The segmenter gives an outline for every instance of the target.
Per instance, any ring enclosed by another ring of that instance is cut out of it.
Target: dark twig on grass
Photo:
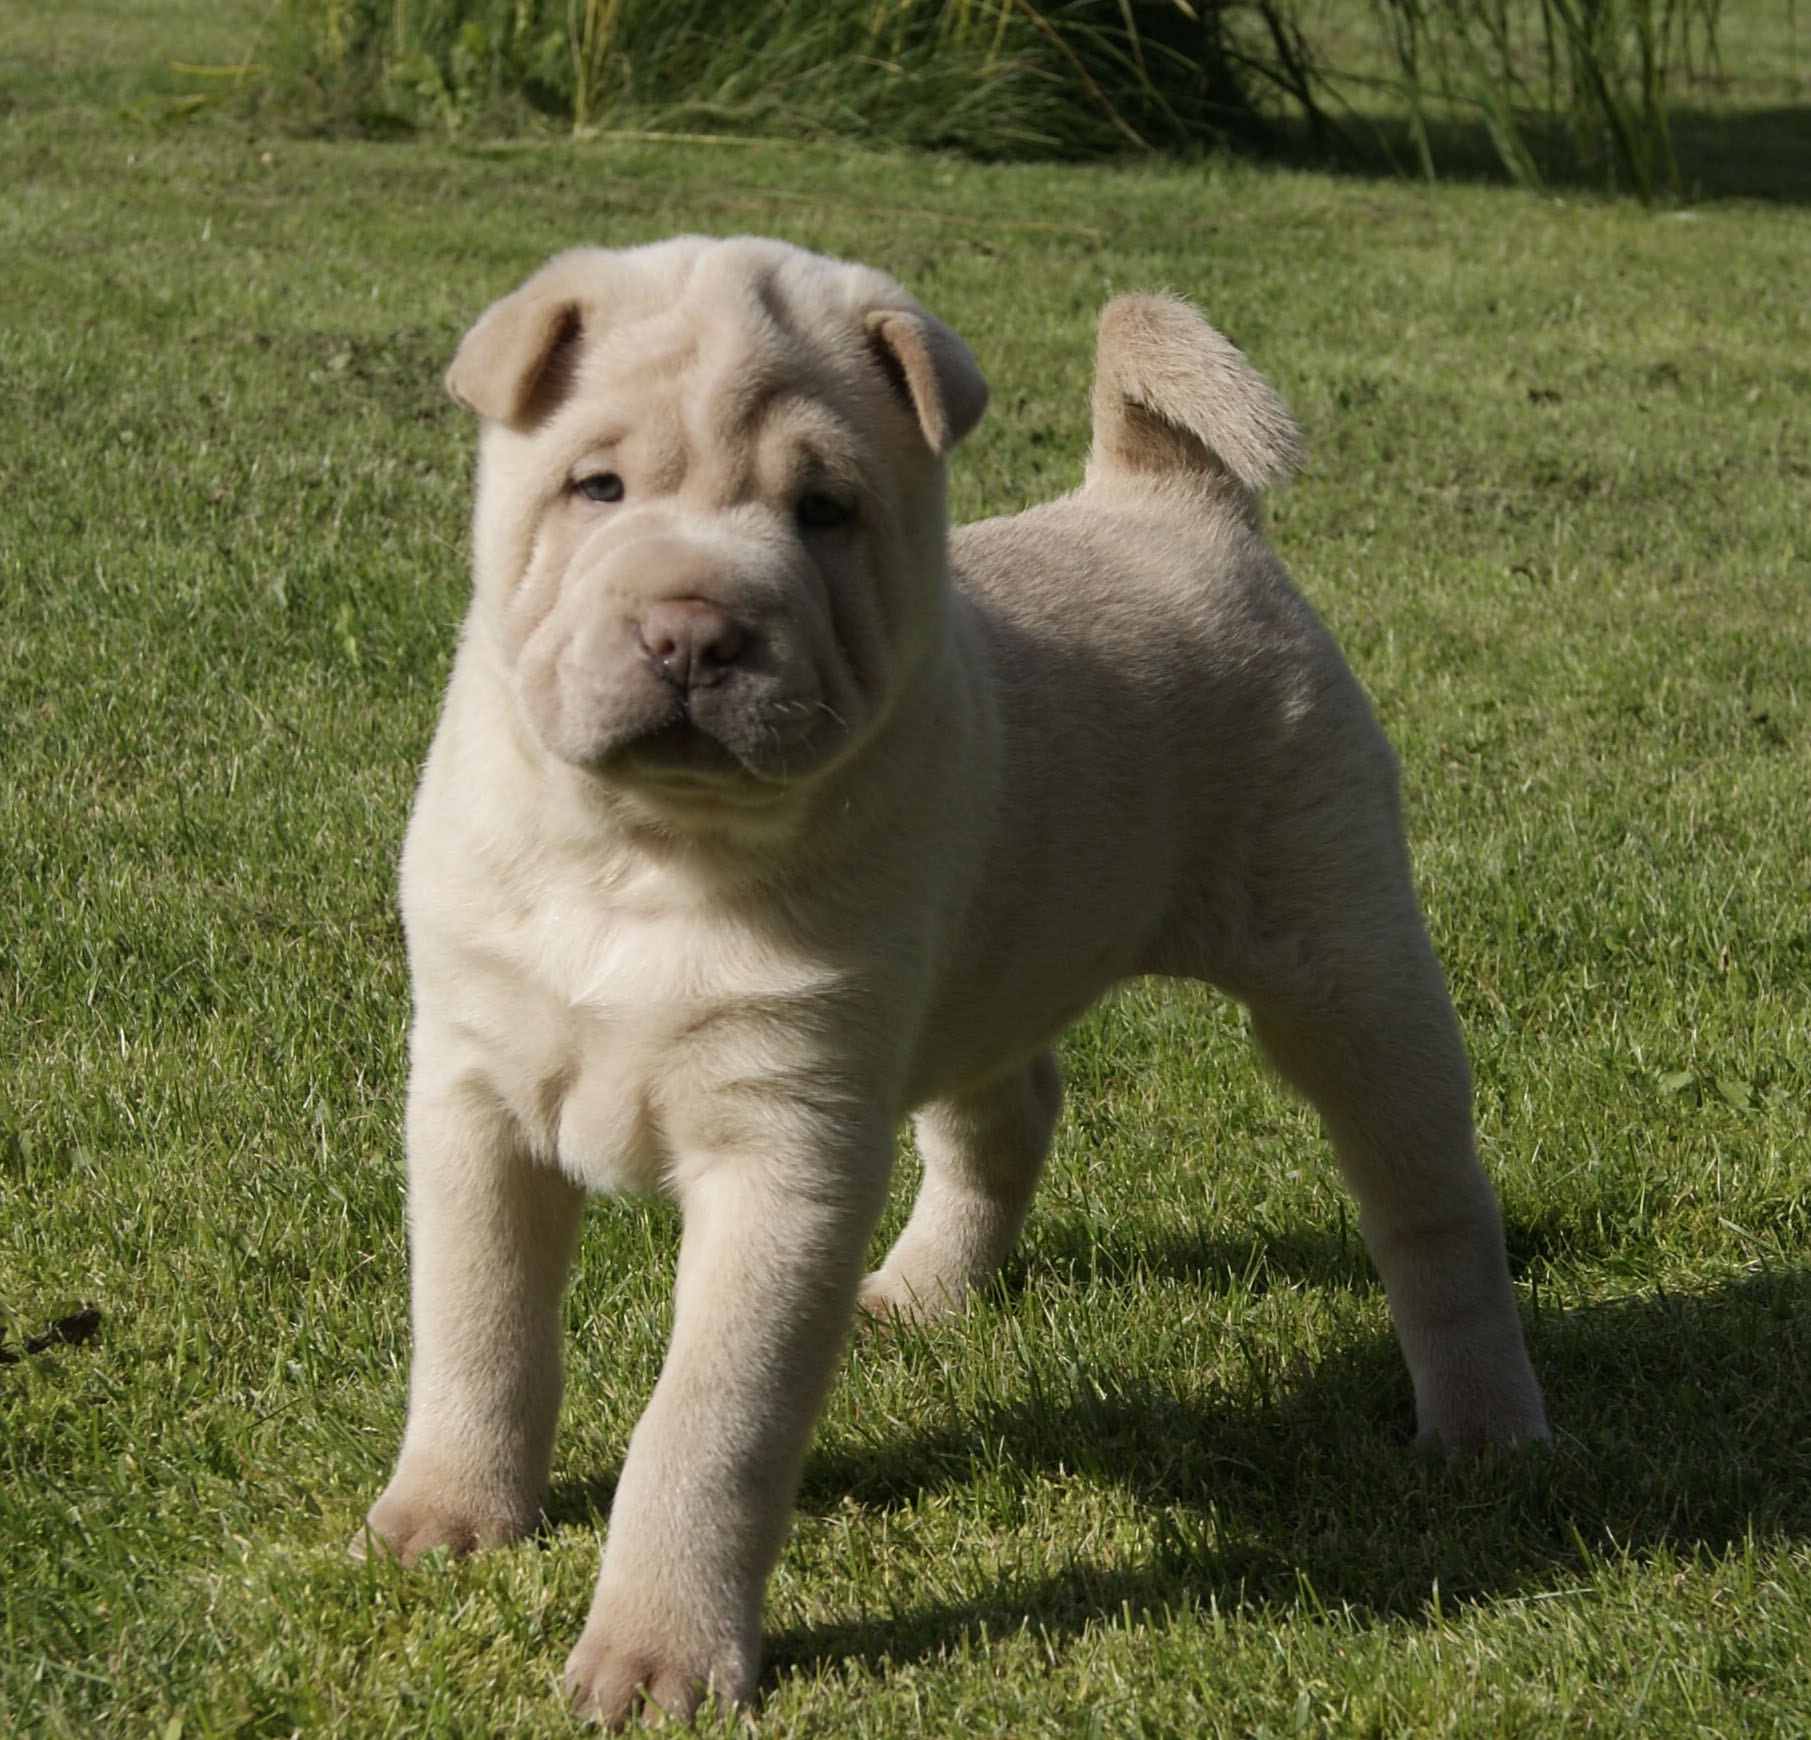
[[[97,1306],[84,1305],[77,1310],[53,1320],[43,1332],[27,1339],[22,1345],[22,1353],[12,1351],[0,1343],[0,1364],[17,1364],[22,1357],[38,1354],[58,1344],[79,1345],[91,1339],[98,1332],[102,1314]]]

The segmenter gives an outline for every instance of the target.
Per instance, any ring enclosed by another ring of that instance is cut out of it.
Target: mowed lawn
[[[60,1735],[567,1733],[556,1677],[587,1604],[616,1468],[661,1360],[677,1222],[662,1206],[598,1204],[569,1302],[569,1387],[547,1530],[519,1549],[407,1571],[343,1554],[400,1433],[408,1341],[398,1127],[407,1000],[392,867],[462,605],[472,431],[438,383],[464,325],[555,248],[678,232],[767,232],[888,267],[972,342],[996,394],[952,472],[960,515],[1007,511],[1074,483],[1086,445],[1092,314],[1112,290],[1166,285],[1192,296],[1276,382],[1308,432],[1310,466],[1269,508],[1276,543],[1345,646],[1400,751],[1421,888],[1473,1051],[1484,1154],[1504,1196],[1523,1311],[1558,1433],[1551,1454],[1454,1466],[1414,1458],[1409,1388],[1346,1200],[1312,1120],[1256,1066],[1239,1009],[1186,987],[1129,987],[1065,1041],[1070,1096],[1049,1180],[1002,1286],[960,1324],[853,1349],[808,1463],[798,1522],[770,1590],[762,1733],[782,1736],[1327,1734],[1806,1733],[1811,1701],[1811,209],[1711,198],[1684,211],[1236,166],[993,167],[777,145],[316,140],[209,109],[184,122],[164,60],[237,60],[249,25],[241,9],[18,2],[0,16],[0,1469],[0,1732]]]

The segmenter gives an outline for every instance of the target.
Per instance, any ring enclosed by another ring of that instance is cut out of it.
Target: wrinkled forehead
[[[663,469],[733,469],[777,448],[796,449],[821,470],[867,472],[878,463],[882,451],[914,434],[908,413],[893,394],[857,316],[835,292],[837,287],[707,256],[688,274],[650,273],[644,282],[624,284],[615,306],[604,310],[583,341],[570,408],[575,427],[589,426],[589,440],[628,440],[659,449]]]

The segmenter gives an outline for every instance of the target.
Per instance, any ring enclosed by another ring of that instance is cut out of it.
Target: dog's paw
[[[1551,1436],[1540,1387],[1518,1342],[1492,1360],[1457,1361],[1424,1379],[1418,1399],[1417,1448],[1423,1455],[1465,1458],[1493,1450],[1520,1452],[1549,1441]]]
[[[617,1731],[638,1718],[660,1717],[690,1725],[708,1701],[727,1708],[744,1707],[752,1700],[758,1665],[753,1651],[733,1647],[652,1642],[641,1627],[616,1628],[594,1611],[568,1660],[564,1679],[576,1715],[604,1728]]]
[[[952,1283],[939,1279],[927,1279],[917,1283],[888,1267],[867,1275],[859,1286],[856,1303],[861,1323],[870,1328],[901,1324],[925,1324],[957,1314],[966,1300],[967,1288],[959,1281]]]
[[[347,1546],[351,1555],[362,1559],[372,1550],[410,1565],[429,1551],[445,1550],[458,1558],[484,1547],[501,1545],[523,1538],[530,1530],[535,1519],[520,1509],[460,1496],[441,1483],[397,1478],[373,1504],[362,1527]]]
[[[1416,1449],[1422,1456],[1430,1458],[1468,1459],[1497,1451],[1517,1455],[1551,1442],[1551,1430],[1537,1399],[1534,1407],[1518,1406],[1417,1427]]]

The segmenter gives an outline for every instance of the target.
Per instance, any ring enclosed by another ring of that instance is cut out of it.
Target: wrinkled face
[[[477,535],[479,610],[505,662],[519,711],[546,752],[682,822],[781,804],[868,739],[935,646],[945,589],[943,451],[979,413],[985,392],[965,350],[882,277],[772,244],[684,241],[626,253],[565,255],[473,328],[448,379],[453,391],[486,415]]]

